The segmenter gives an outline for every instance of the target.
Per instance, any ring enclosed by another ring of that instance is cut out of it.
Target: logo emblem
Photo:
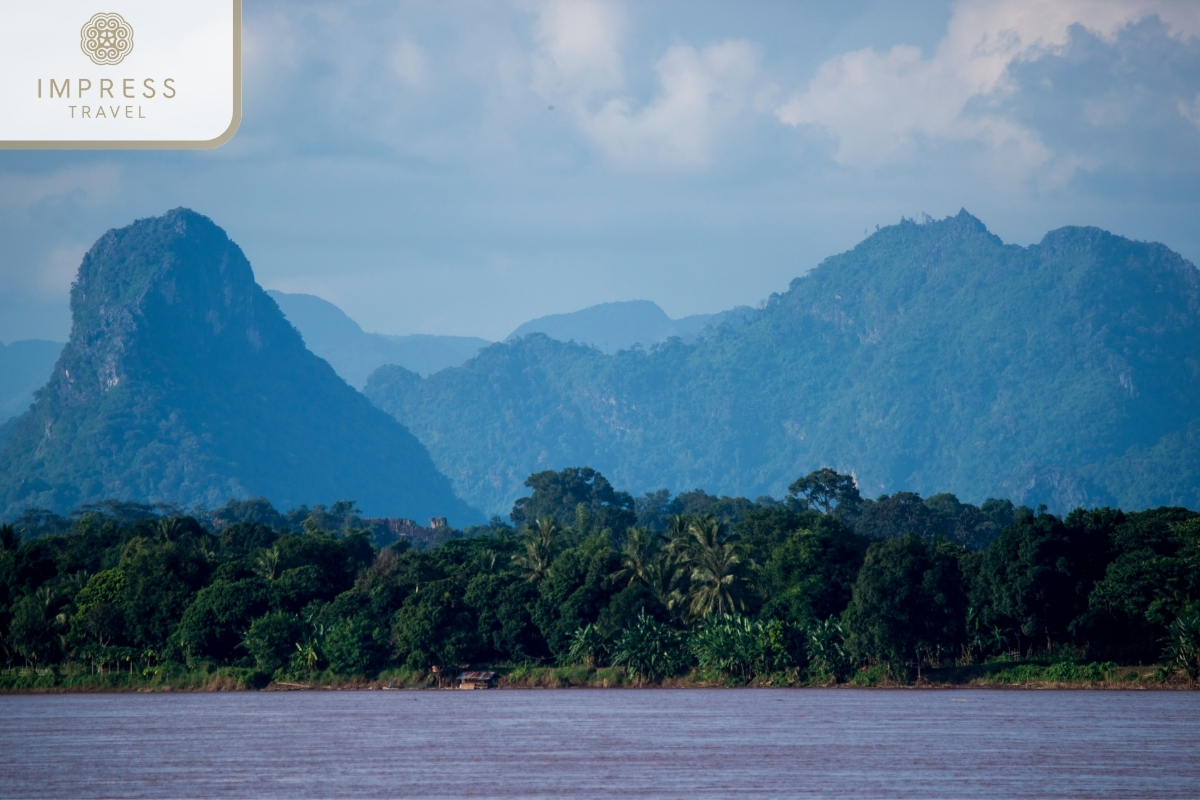
[[[81,28],[81,49],[96,65],[118,65],[133,49],[133,28],[117,13],[97,13]]]

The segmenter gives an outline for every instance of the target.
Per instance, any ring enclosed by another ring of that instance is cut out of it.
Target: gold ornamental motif
[[[133,29],[118,13],[97,13],[81,28],[81,49],[97,65],[118,65],[133,49]]]

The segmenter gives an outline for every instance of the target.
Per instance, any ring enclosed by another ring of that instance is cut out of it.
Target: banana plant
[[[590,623],[579,628],[571,635],[567,658],[572,663],[581,664],[589,669],[595,668],[603,659],[607,651],[608,641],[594,624]]]
[[[1166,642],[1165,656],[1169,665],[1181,670],[1193,681],[1200,679],[1200,609],[1193,607],[1181,613],[1169,627]]]

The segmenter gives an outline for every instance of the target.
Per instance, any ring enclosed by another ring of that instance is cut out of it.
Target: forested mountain
[[[603,303],[575,312],[545,316],[522,324],[509,336],[509,340],[522,338],[533,333],[540,333],[558,341],[585,344],[609,353],[639,345],[647,347],[664,342],[671,337],[679,337],[685,341],[692,341],[706,331],[725,326],[738,327],[755,314],[754,308],[742,307],[715,314],[699,314],[673,320],[655,303],[643,300]]]
[[[31,506],[63,512],[84,503],[113,499],[214,507],[233,497],[263,495],[281,507],[353,497],[367,514],[416,517],[447,516],[463,525],[479,515],[455,496],[447,480],[436,470],[423,446],[407,431],[340,379],[327,363],[309,352],[295,329],[256,282],[244,253],[210,219],[183,208],[104,234],[85,256],[71,294],[72,334],[35,406],[14,423],[0,453],[0,514],[11,518]]]
[[[55,362],[63,347],[63,343],[44,340],[21,340],[5,345],[0,342],[0,423],[24,412],[33,401],[33,393],[47,382]]]
[[[268,291],[288,319],[300,332],[310,350],[327,361],[346,382],[361,389],[370,373],[383,364],[397,364],[422,375],[431,374],[447,367],[460,365],[491,342],[475,337],[420,335],[396,336],[366,332],[337,306],[318,296]]]
[[[1109,504],[1131,509],[1170,504],[1200,508],[1200,274],[1193,265],[1161,244],[1136,242],[1093,228],[1060,228],[1029,248],[1004,244],[966,211],[940,221],[902,223],[879,231],[848,252],[828,259],[768,302],[747,324],[689,344],[678,341],[612,354],[535,335],[491,346],[463,366],[425,378],[395,367],[381,367],[367,384],[366,395],[414,431],[464,499],[491,512],[508,509],[531,471],[587,464],[632,490],[704,488],[733,495],[781,494],[790,481],[823,464],[856,476],[865,496],[909,490],[927,494],[945,490],[976,503],[990,496],[1058,509]]]

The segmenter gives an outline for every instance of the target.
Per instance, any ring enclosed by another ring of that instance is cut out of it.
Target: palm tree
[[[279,548],[273,547],[265,551],[256,559],[254,569],[255,573],[268,580],[272,580],[275,578],[280,558]]]
[[[727,542],[700,553],[694,561],[690,576],[688,611],[691,618],[700,618],[714,613],[723,614],[745,610],[744,596],[743,561],[737,545]]]
[[[691,548],[691,539],[688,528],[694,519],[689,515],[672,515],[667,520],[665,535],[667,542],[666,550],[674,559],[682,559]]]
[[[644,574],[645,583],[652,597],[672,614],[682,608],[686,601],[686,593],[681,590],[681,582],[686,576],[677,561],[664,551],[659,551],[656,558],[645,567]]]
[[[688,521],[685,535],[677,536],[672,542],[672,549],[679,553],[679,559],[687,569],[688,584],[686,596],[686,616],[694,620],[714,613],[721,614],[744,610],[745,572],[746,566],[742,546],[728,540],[725,525],[708,514]]]
[[[525,552],[513,555],[513,562],[522,570],[524,578],[529,582],[541,581],[549,572],[550,566],[559,549],[559,529],[554,517],[544,517],[536,521],[536,527],[525,529],[522,533],[522,541],[525,547]]]
[[[623,583],[628,587],[639,581],[649,586],[648,571],[658,558],[660,550],[657,535],[648,529],[633,527],[628,529],[626,540],[621,556],[622,568],[610,574],[610,578],[615,585]]]
[[[158,520],[157,528],[159,537],[163,540],[168,541],[174,541],[183,529],[182,521],[177,517],[163,517]]]

